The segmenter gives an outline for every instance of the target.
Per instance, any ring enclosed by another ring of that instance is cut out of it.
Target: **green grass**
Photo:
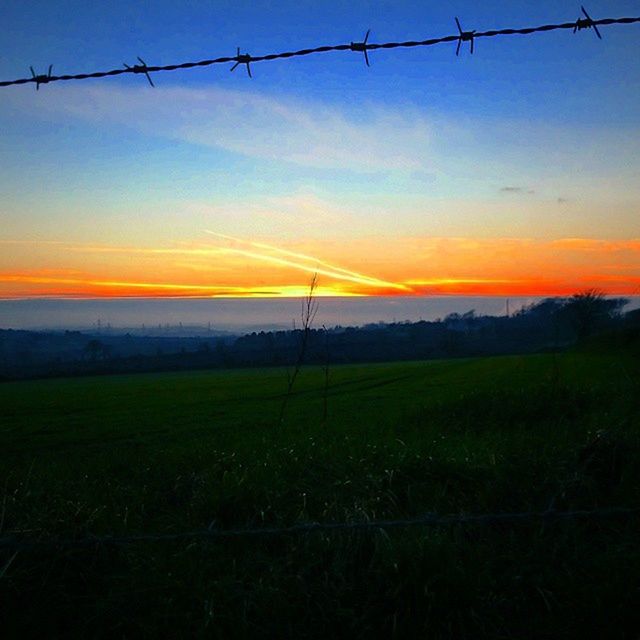
[[[179,531],[208,527],[286,526],[297,522],[381,519],[440,513],[546,510],[552,500],[558,510],[640,505],[640,428],[637,359],[617,353],[577,354],[551,355],[335,367],[331,370],[327,422],[323,422],[323,373],[313,367],[302,371],[282,425],[276,423],[287,379],[280,369],[100,377],[0,384],[0,478],[5,494],[1,518],[2,534],[35,538]],[[396,637],[447,638],[636,637],[640,622],[638,520],[542,523],[364,532],[317,533],[266,539],[142,543],[120,548],[20,552],[2,574],[13,553],[0,553],[0,607],[6,607],[2,623],[10,636],[137,637]]]

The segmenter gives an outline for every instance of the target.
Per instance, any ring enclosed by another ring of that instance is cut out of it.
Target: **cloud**
[[[240,235],[260,233],[271,234],[277,233],[281,237],[284,232],[299,238],[301,231],[306,235],[326,235],[328,227],[343,234],[358,232],[362,227],[361,209],[356,208],[347,198],[331,199],[319,196],[312,189],[302,188],[286,194],[251,196],[242,198],[232,197],[217,197],[207,201],[192,201],[179,204],[179,209],[189,216],[206,217],[218,228]]]
[[[68,243],[62,241],[52,240],[30,239],[0,239],[0,244],[5,245],[40,245],[44,246],[51,245],[64,245]]]
[[[357,110],[346,107],[338,108],[328,104],[304,102],[300,99],[272,97],[250,92],[216,88],[199,89],[175,87],[159,87],[153,92],[146,87],[121,87],[113,86],[90,87],[56,86],[50,88],[46,103],[39,103],[38,108],[93,122],[120,124],[148,134],[165,137],[269,161],[282,161],[315,168],[371,172],[399,170],[424,172],[430,169],[428,160],[430,128],[423,116],[410,108],[400,110],[359,103]]]
[[[520,194],[524,193],[529,194],[534,194],[536,190],[529,188],[525,187],[513,186],[503,186],[499,191],[503,193],[516,193]]]
[[[28,272],[4,273],[0,272],[0,284],[19,285],[22,289],[6,292],[0,299],[6,300],[33,297],[45,298],[49,297],[62,298],[99,298],[103,297],[134,298],[148,297],[161,298],[266,297],[302,297],[308,295],[308,286],[291,285],[261,286],[222,286],[165,282],[144,282],[132,280],[121,281],[97,279],[89,275],[74,278],[58,276],[47,276]],[[320,296],[356,296],[361,294],[343,290],[340,285],[319,286],[313,295]]]
[[[635,254],[640,252],[640,239],[631,238],[623,240],[608,240],[588,238],[563,238],[552,241],[552,246],[568,250],[579,252],[595,252],[605,254],[624,252],[628,252]]]

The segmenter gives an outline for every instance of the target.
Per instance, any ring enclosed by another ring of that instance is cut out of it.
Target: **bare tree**
[[[315,272],[310,283],[308,294],[302,301],[301,316],[301,328],[300,341],[297,356],[292,370],[287,369],[287,389],[281,406],[278,423],[282,424],[287,406],[293,390],[294,385],[304,363],[310,335],[313,323],[318,310],[318,302],[315,295],[318,283],[318,276]]]

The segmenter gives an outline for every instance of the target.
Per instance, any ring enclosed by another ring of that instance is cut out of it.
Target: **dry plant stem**
[[[325,361],[323,369],[324,377],[323,402],[323,417],[322,421],[325,425],[328,417],[328,399],[329,377],[330,352],[329,349],[329,336],[325,325],[323,325],[323,330],[325,353]]]
[[[317,272],[312,278],[307,296],[302,300],[301,321],[301,338],[297,356],[292,372],[287,371],[287,389],[281,407],[278,422],[278,424],[282,424],[284,419],[284,415],[297,378],[304,363],[307,347],[312,325],[318,310],[318,304],[315,294],[318,282]]]

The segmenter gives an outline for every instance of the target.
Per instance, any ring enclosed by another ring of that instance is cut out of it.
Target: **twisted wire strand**
[[[205,540],[217,540],[237,538],[267,538],[323,532],[327,533],[341,531],[368,531],[398,529],[416,527],[449,527],[457,525],[485,525],[537,521],[547,522],[573,520],[585,520],[632,517],[640,514],[640,508],[613,507],[590,510],[581,510],[559,511],[554,510],[505,513],[464,514],[440,516],[436,514],[427,514],[421,517],[408,519],[363,521],[357,522],[333,522],[325,523],[315,522],[301,523],[286,527],[227,529],[216,529],[213,525],[206,529],[157,534],[138,534],[121,536],[109,535],[72,538],[27,539],[10,536],[0,538],[0,551],[5,550],[13,551],[88,548],[103,546],[123,546],[137,543],[152,542],[171,542]]]
[[[422,47],[432,46],[437,44],[460,41],[463,33],[417,41],[374,43],[355,43],[332,45],[254,56],[247,54],[214,58],[160,66],[143,64],[130,67],[88,73],[57,75],[36,75],[14,80],[0,81],[0,87],[4,87],[32,83],[37,85],[60,81],[81,80],[118,76],[124,74],[154,73],[164,71],[173,71],[235,62],[242,64],[292,58],[337,51],[352,51],[362,52],[388,49]],[[585,21],[583,20],[521,28],[509,28],[479,32],[468,32],[472,39],[494,37],[504,35],[526,35],[557,30],[571,30],[602,26],[631,24],[640,22],[640,17],[621,17]]]

